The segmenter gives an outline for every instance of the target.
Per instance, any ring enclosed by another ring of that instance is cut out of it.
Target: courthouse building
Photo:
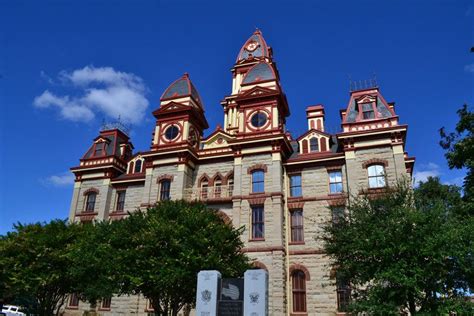
[[[360,89],[351,89],[347,105],[340,110],[341,130],[334,135],[325,130],[325,111],[336,111],[335,106],[311,105],[306,108],[306,122],[298,122],[308,128],[302,135],[292,135],[285,128],[291,109],[281,85],[271,49],[257,29],[241,48],[232,69],[231,91],[221,102],[224,114],[222,126],[213,127],[212,132],[204,138],[204,131],[209,128],[205,113],[204,103],[187,73],[166,87],[153,114],[156,123],[150,129],[152,142],[150,148],[136,152],[129,137],[123,129],[112,127],[102,129],[76,167],[72,168],[75,180],[69,220],[77,222],[121,219],[138,208],[145,209],[160,200],[174,199],[201,200],[237,227],[246,226],[241,238],[245,244],[244,250],[254,261],[254,265],[269,271],[269,315],[335,315],[344,311],[349,291],[343,282],[337,282],[329,266],[330,261],[324,252],[321,237],[322,225],[344,211],[349,197],[363,192],[376,193],[400,179],[411,176],[415,159],[405,152],[406,125],[400,124],[394,104],[386,101],[377,86],[367,86]],[[150,307],[142,296],[122,296],[102,301],[96,309],[103,315],[146,315]],[[79,315],[90,304],[79,302],[73,294],[65,311],[67,315]]]

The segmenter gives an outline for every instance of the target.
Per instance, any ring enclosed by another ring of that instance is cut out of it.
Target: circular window
[[[259,111],[252,116],[251,120],[251,124],[255,127],[259,128],[263,126],[267,123],[267,116],[265,112],[261,112]]]
[[[178,136],[179,132],[179,128],[177,126],[173,125],[169,127],[168,127],[165,132],[165,138],[169,140],[173,140],[174,139]]]

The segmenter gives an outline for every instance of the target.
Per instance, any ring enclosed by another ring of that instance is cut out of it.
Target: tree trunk
[[[416,314],[416,306],[415,301],[413,295],[410,295],[409,300],[409,308],[411,316],[417,315]]]

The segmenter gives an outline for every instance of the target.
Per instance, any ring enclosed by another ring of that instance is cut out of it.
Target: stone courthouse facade
[[[269,315],[335,315],[343,311],[349,292],[344,283],[334,279],[320,237],[323,223],[334,220],[343,212],[349,196],[378,191],[404,177],[411,177],[414,161],[405,151],[406,126],[399,123],[394,104],[386,101],[376,86],[352,90],[346,107],[340,111],[342,130],[336,134],[329,134],[325,129],[325,108],[321,105],[307,106],[307,131],[301,135],[290,135],[285,126],[291,110],[279,80],[279,74],[270,49],[258,29],[244,44],[232,69],[232,92],[221,101],[224,113],[223,126],[217,126],[209,136],[202,137],[208,126],[203,101],[187,74],[176,80],[164,91],[158,108],[152,113],[155,119],[151,146],[148,150],[136,152],[127,134],[119,128],[104,128],[80,160],[79,166],[71,168],[76,177],[69,220],[79,222],[121,219],[138,208],[144,209],[160,200],[173,199],[202,200],[237,227],[246,226],[241,237],[245,244],[245,251],[254,261],[254,265],[269,271]],[[140,296],[106,299],[95,308],[103,315],[145,315],[149,310],[146,299]],[[72,295],[65,311],[67,315],[78,315],[90,305],[79,301]]]

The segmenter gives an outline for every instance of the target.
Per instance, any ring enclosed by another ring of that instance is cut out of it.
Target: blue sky
[[[103,118],[110,119],[119,114],[132,125],[131,137],[137,151],[149,149],[154,120],[151,112],[158,107],[160,96],[169,84],[187,71],[204,100],[210,128],[207,134],[224,121],[220,101],[231,89],[231,69],[240,48],[257,26],[261,29],[268,44],[272,47],[292,113],[287,125],[294,134],[302,133],[306,106],[321,103],[325,105],[327,127],[330,132],[337,132],[340,126],[339,110],[347,105],[349,94],[349,76],[356,80],[370,79],[375,73],[385,99],[396,102],[396,110],[401,122],[409,125],[406,150],[417,158],[415,171],[419,178],[437,174],[446,183],[460,183],[464,172],[448,170],[439,142],[438,129],[443,126],[453,129],[457,120],[456,110],[465,103],[474,104],[474,54],[468,51],[474,44],[474,1],[231,1],[215,3],[202,1],[0,1],[0,179],[0,235],[10,230],[14,222],[32,222],[67,217],[72,193],[72,183],[69,168],[76,165],[98,132]]]

